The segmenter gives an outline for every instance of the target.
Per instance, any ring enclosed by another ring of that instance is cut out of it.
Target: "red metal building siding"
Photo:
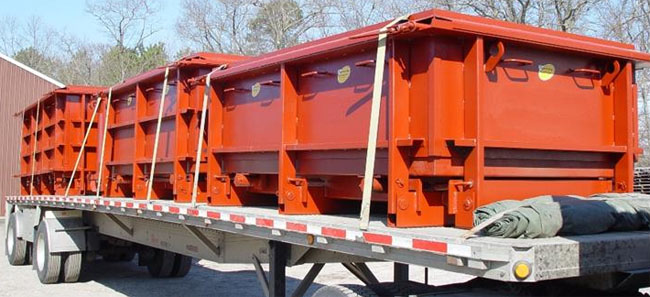
[[[19,160],[21,116],[13,116],[27,105],[33,103],[45,93],[49,92],[58,87],[58,86],[11,62],[0,57],[0,123],[1,127],[0,140],[0,174],[0,216],[4,215],[5,211],[5,205],[4,201],[6,195],[19,195],[19,181],[13,176],[19,173]]]

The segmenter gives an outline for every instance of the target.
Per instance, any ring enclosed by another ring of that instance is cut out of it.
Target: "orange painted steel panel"
[[[137,199],[146,199],[147,187],[152,161],[153,151],[164,80],[165,67],[161,67],[130,78],[112,88],[112,100],[109,110],[106,150],[104,163],[105,177],[101,185],[103,193],[109,197],[133,197]],[[170,73],[168,77],[167,96],[164,102],[152,195],[152,199],[173,199],[179,202],[187,202],[191,200],[195,156],[199,137],[198,130],[203,94],[201,89],[192,78],[206,74],[215,67],[243,59],[243,57],[223,54],[199,53],[179,60],[169,65]],[[205,201],[207,191],[204,168],[200,177],[198,202]],[[206,140],[204,159],[207,152],[207,136],[203,135]],[[100,121],[103,126],[105,114],[102,114]],[[101,96],[107,97],[106,90]]]
[[[63,195],[68,184],[87,129],[91,130],[79,165],[70,189],[71,195],[88,194],[94,191],[90,185],[90,177],[97,168],[97,119],[91,123],[91,118],[96,101],[93,95],[104,88],[99,87],[79,86],[69,86],[46,93],[38,102],[25,108],[22,130],[21,155],[21,194],[29,194],[33,165],[34,182],[32,190],[35,194],[50,195]]]
[[[408,21],[390,29],[383,79],[373,201],[387,212],[389,224],[400,227],[447,225],[470,228],[475,207],[502,199],[521,199],[543,194],[581,194],[630,191],[634,158],[637,153],[634,65],[648,65],[650,55],[638,52],[630,45],[437,10],[412,14]],[[213,74],[209,123],[208,174],[209,204],[218,205],[278,204],[281,213],[297,214],[356,212],[359,204],[367,138],[378,30],[383,23],[318,40],[238,62]]]

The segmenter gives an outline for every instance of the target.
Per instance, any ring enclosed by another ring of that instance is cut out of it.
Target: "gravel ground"
[[[49,297],[64,296],[90,296],[97,297],[120,296],[154,296],[158,297],[175,296],[263,296],[252,264],[221,264],[204,260],[195,262],[187,277],[179,279],[151,279],[145,267],[138,267],[136,263],[107,263],[100,260],[85,265],[80,282],[71,284],[41,285],[31,266],[10,266],[5,257],[4,243],[5,233],[4,222],[0,218],[0,237],[2,241],[0,265],[0,296],[45,296]],[[338,284],[362,284],[340,264],[326,264],[306,295],[310,296],[315,290],[325,285]],[[465,275],[436,270],[429,270],[430,283],[437,285],[462,282],[472,278]],[[292,292],[309,269],[308,265],[287,267],[287,291]],[[368,263],[370,267],[380,281],[388,281],[392,279],[392,263]],[[411,280],[423,281],[424,269],[420,267],[411,267]]]

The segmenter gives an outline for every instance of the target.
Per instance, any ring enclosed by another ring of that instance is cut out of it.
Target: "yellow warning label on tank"
[[[260,83],[255,83],[251,88],[251,94],[254,98],[255,97],[260,93],[261,87]]]
[[[549,63],[550,64],[543,64],[538,66],[538,75],[539,79],[543,81],[547,81],[551,79],[554,75],[555,71],[555,67],[554,65]]]
[[[337,82],[341,84],[347,81],[350,76],[351,72],[351,68],[347,65],[337,70]]]

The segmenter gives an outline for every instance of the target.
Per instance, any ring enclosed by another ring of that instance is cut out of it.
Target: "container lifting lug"
[[[459,196],[462,196],[464,192],[465,192],[473,187],[473,181],[453,180],[449,180],[448,186],[447,199],[448,214],[456,214],[458,210],[458,206]]]

